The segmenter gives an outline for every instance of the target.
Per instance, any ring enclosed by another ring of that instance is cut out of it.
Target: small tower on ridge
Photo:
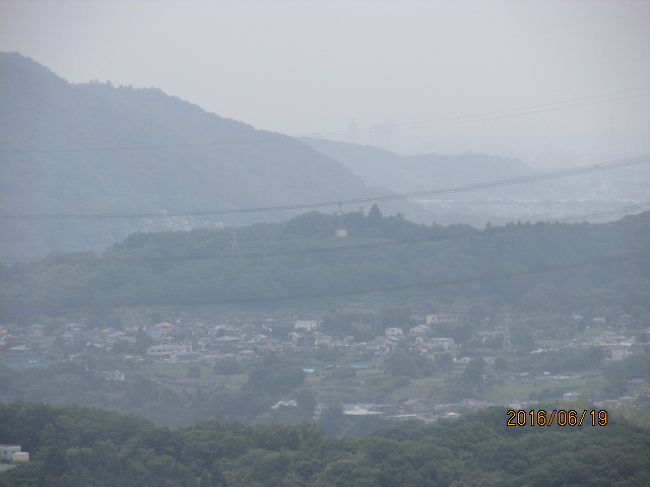
[[[335,235],[338,238],[344,238],[348,236],[348,232],[346,228],[343,213],[341,208],[341,204],[339,201],[338,206],[338,210],[335,212],[337,228]]]

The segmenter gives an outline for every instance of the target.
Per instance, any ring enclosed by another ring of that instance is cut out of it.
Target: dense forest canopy
[[[233,229],[141,234],[135,234],[102,254],[85,253],[54,255],[34,264],[6,267],[2,271],[2,319],[12,321],[30,320],[39,314],[60,315],[72,310],[132,306],[218,304],[253,308],[300,302],[305,298],[328,298],[330,304],[362,300],[371,291],[385,291],[386,301],[420,303],[488,302],[498,306],[525,307],[530,311],[548,310],[577,311],[598,306],[645,312],[648,305],[650,212],[603,224],[518,223],[481,230],[461,225],[448,226],[415,224],[398,215],[385,218],[376,206],[370,211],[333,215],[311,212],[278,224],[258,224],[238,229],[235,248]],[[339,227],[348,230],[347,238],[333,237]]]
[[[33,456],[29,463],[0,474],[0,487],[48,487],[105,486],[136,487],[298,486],[338,487],[402,486],[409,487],[438,486],[595,486],[613,485],[622,487],[647,485],[650,481],[650,436],[647,429],[616,420],[604,427],[505,427],[505,410],[496,408],[463,418],[428,425],[406,422],[379,431],[369,436],[333,440],[312,425],[247,427],[231,422],[213,421],[182,429],[160,428],[138,418],[95,409],[53,407],[29,403],[15,403],[0,406],[0,440],[20,445]]]

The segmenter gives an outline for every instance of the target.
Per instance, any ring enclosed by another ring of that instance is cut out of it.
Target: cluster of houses
[[[604,360],[621,360],[633,354],[650,352],[650,341],[640,341],[619,331],[613,331],[609,330],[592,337],[583,337],[574,339],[569,346],[570,348],[587,349],[597,349],[603,352],[603,356]],[[650,336],[650,329],[647,329],[645,334]]]
[[[226,359],[251,359],[272,352],[278,352],[295,347],[299,333],[295,333],[293,339],[282,340],[271,336],[272,328],[271,322],[266,322],[258,325],[247,323],[240,325],[217,324],[211,325],[200,323],[196,323],[183,326],[183,333],[179,335],[179,327],[166,322],[162,322],[152,326],[147,331],[150,337],[154,340],[154,344],[147,348],[145,354],[150,358],[170,363],[189,363],[193,362],[212,363]]]
[[[376,416],[384,419],[400,421],[401,420],[417,419],[426,422],[430,422],[445,418],[454,417],[494,405],[487,402],[474,399],[465,399],[454,403],[436,404],[417,398],[409,398],[396,404],[376,403],[341,403],[342,413],[347,416],[360,417]],[[283,399],[272,406],[273,410],[284,408],[294,408],[298,405],[296,399]],[[328,407],[325,403],[318,403],[314,410],[313,420],[317,421]]]
[[[404,338],[409,338],[410,350],[428,357],[443,351],[457,355],[458,348],[451,337],[439,336],[435,329],[438,325],[458,323],[459,319],[457,315],[449,313],[434,313],[421,318],[417,326],[407,327],[391,326],[386,328],[384,335],[365,341],[360,341],[351,336],[340,338],[323,333],[319,319],[295,320],[291,323],[281,323],[272,319],[230,324],[211,324],[199,322],[170,323],[164,321],[153,325],[126,327],[119,329],[108,327],[100,329],[69,323],[49,330],[41,324],[35,324],[25,327],[9,324],[0,326],[0,354],[43,362],[43,346],[39,347],[42,357],[35,357],[36,352],[29,344],[43,341],[43,337],[54,336],[56,344],[69,346],[78,351],[85,349],[96,349],[121,353],[125,350],[132,350],[144,332],[150,344],[145,350],[139,350],[140,354],[154,360],[177,363],[203,362],[210,363],[229,358],[248,359],[296,348],[325,347],[345,350],[363,357],[380,357],[392,352]],[[650,352],[650,342],[637,340],[618,327],[607,329],[599,336],[583,336],[566,343],[562,348],[596,348],[602,350],[604,360],[620,360],[632,354]],[[479,339],[488,340],[503,335],[503,330],[498,326],[493,329],[479,331]],[[274,326],[292,324],[290,331],[282,335],[273,332]],[[593,318],[595,322],[605,318]]]
[[[368,341],[358,342],[351,336],[338,338],[322,332],[320,320],[294,320],[291,331],[284,337],[274,336],[272,332],[275,325],[274,320],[265,320],[256,324],[248,323],[232,325],[224,324],[185,323],[181,325],[164,322],[138,329],[145,332],[152,340],[153,344],[146,349],[145,355],[153,359],[173,363],[184,363],[197,362],[210,363],[225,359],[249,359],[262,356],[271,352],[276,352],[303,347],[319,347],[338,348],[373,356],[381,356],[393,351],[402,337],[407,336],[414,337],[413,350],[423,354],[427,354],[442,350],[453,350],[455,345],[452,338],[430,338],[431,327],[427,325],[419,325],[406,330],[396,327],[387,328],[384,335]],[[93,332],[91,336],[85,335],[86,345],[111,350],[119,340],[135,343],[135,330],[115,330],[110,328]],[[73,338],[66,336],[66,340]]]
[[[384,329],[384,335],[361,341],[349,336],[341,338],[326,334],[318,319],[292,319],[278,320],[263,318],[254,321],[221,323],[183,322],[172,323],[164,321],[152,325],[115,328],[94,328],[74,323],[49,328],[36,324],[25,327],[9,324],[0,326],[0,362],[40,365],[47,363],[48,349],[42,345],[54,338],[55,344],[71,347],[77,351],[95,349],[124,354],[124,350],[130,350],[136,360],[149,360],[171,363],[213,364],[227,359],[248,360],[264,356],[272,352],[320,347],[344,350],[348,356],[364,360],[385,356],[406,344],[412,352],[431,358],[442,352],[448,353],[455,363],[467,363],[470,358],[462,356],[453,338],[442,336],[435,327],[458,323],[459,316],[449,313],[437,313],[420,317],[418,325],[409,327],[391,326]],[[617,320],[614,326],[607,326],[604,318],[593,318],[594,330],[561,345],[561,349],[597,349],[602,351],[603,360],[621,360],[633,354],[650,352],[650,329],[645,330],[645,341],[638,329],[632,334],[626,330],[624,317]],[[412,409],[385,410],[355,406],[348,414],[359,414],[362,409],[370,414],[401,415],[420,414]],[[648,396],[650,386],[647,379],[641,378],[627,385],[631,397]],[[478,339],[500,341],[504,334],[503,325],[483,330],[478,333]],[[100,371],[107,381],[123,381],[126,377],[121,370]],[[135,352],[136,346],[145,337],[145,347]],[[483,357],[489,365],[494,364],[494,357]],[[552,349],[536,349],[531,354],[547,352]],[[578,315],[573,319],[584,319]],[[563,377],[549,377],[559,380]]]
[[[453,338],[431,337],[432,325],[420,325],[406,329],[399,327],[390,327],[385,330],[385,335],[365,341],[356,341],[354,336],[339,338],[323,333],[320,320],[294,320],[292,330],[281,338],[270,335],[274,326],[273,321],[268,320],[258,325],[248,324],[237,326],[220,324],[216,325],[195,324],[188,330],[188,326],[184,324],[185,338],[179,338],[174,325],[164,322],[152,326],[148,333],[156,340],[146,351],[146,355],[152,358],[169,362],[183,363],[190,362],[214,362],[226,359],[249,359],[262,356],[269,353],[299,348],[325,347],[345,350],[360,357],[380,357],[390,353],[398,346],[400,339],[406,336],[413,337],[411,350],[424,355],[428,355],[442,351],[455,351],[456,347]],[[446,321],[432,321],[432,323],[448,322],[450,315],[444,315]],[[189,341],[186,334],[189,330],[194,339]]]

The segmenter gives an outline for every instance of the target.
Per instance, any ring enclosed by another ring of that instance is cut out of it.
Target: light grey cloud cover
[[[374,142],[407,152],[480,150],[515,155],[543,165],[648,151],[650,141],[650,96],[646,95],[487,121],[409,126],[410,122],[446,119],[530,107],[610,93],[626,93],[650,88],[650,1],[446,1],[427,2],[405,1],[380,2],[348,1],[102,1],[98,0],[14,1],[1,0],[0,5],[0,49],[27,54],[74,83],[96,79],[137,86],[155,86],[220,115],[248,122],[258,127],[293,134],[336,132],[330,137],[344,139],[347,125],[356,120],[359,142]],[[393,121],[398,129],[372,134],[369,125]]]

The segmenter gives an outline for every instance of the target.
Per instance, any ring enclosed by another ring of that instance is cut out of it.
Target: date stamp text
[[[512,409],[507,411],[506,425],[509,426],[582,426],[583,424],[594,426],[607,426],[609,419],[609,413],[605,410],[565,410],[561,409],[557,410],[514,410]]]

